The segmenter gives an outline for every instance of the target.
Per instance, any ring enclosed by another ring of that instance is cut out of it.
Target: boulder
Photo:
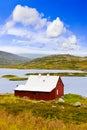
[[[79,102],[77,102],[73,104],[73,106],[78,107],[82,106],[81,105],[81,103]]]
[[[64,99],[60,98],[59,98],[58,102],[63,103],[64,101]]]

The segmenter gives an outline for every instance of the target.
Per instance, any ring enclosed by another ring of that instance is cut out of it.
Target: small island
[[[20,81],[27,80],[29,78],[23,77],[19,77],[15,75],[4,75],[0,77],[2,78],[6,78],[12,81]]]

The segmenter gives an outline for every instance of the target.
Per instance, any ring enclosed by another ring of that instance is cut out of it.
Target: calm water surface
[[[87,97],[87,77],[61,77],[63,81],[65,87],[64,88],[64,92],[65,94],[70,93],[78,94],[83,96]],[[18,69],[20,70],[16,69],[0,69],[0,76],[9,74],[13,75],[11,74],[19,76],[23,77],[21,76],[25,77],[25,74],[28,73],[49,73],[47,72],[51,73],[66,72],[77,72],[79,73],[83,71],[69,70],[24,70]],[[14,92],[14,88],[18,85],[20,84],[24,84],[27,82],[25,81],[9,81],[9,80],[4,78],[0,78],[0,93],[12,93]]]

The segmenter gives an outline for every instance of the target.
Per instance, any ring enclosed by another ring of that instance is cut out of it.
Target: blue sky
[[[87,0],[1,0],[0,5],[0,50],[6,51],[14,53],[48,53],[52,54],[57,53],[55,54],[64,53],[68,53],[78,55],[85,55],[87,56],[87,9]]]

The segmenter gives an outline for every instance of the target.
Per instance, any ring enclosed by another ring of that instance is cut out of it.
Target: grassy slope
[[[68,94],[69,95],[65,95],[64,98],[65,102],[63,103],[59,103],[57,99],[53,101],[48,101],[44,102],[38,101],[32,101],[32,100],[15,97],[12,95],[0,95],[0,130],[35,130],[33,129],[40,130],[73,130],[73,126],[75,130],[86,130],[87,128],[87,99],[85,99],[80,96],[76,95]],[[82,103],[80,104],[82,104],[80,108],[78,107],[73,106],[74,103],[78,101]]]
[[[81,57],[69,55],[50,55],[52,56],[42,57],[44,58],[39,58],[23,64],[21,64],[18,66],[9,66],[13,68],[17,68],[32,69],[62,69],[66,70],[64,69],[75,70],[87,70],[87,57]]]

